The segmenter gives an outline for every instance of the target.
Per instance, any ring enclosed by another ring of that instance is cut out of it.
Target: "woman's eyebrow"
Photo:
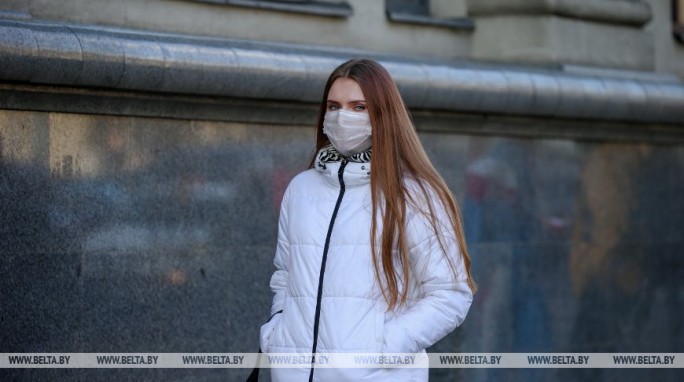
[[[363,99],[358,99],[360,100],[352,100],[348,102],[350,103],[363,103],[367,102]]]

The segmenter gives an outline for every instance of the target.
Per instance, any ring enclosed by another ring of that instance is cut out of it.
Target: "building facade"
[[[677,0],[93,0],[10,0],[0,3],[0,271],[0,352],[199,353],[254,352],[258,346],[258,328],[268,317],[278,206],[288,181],[307,166],[314,145],[314,125],[325,80],[332,69],[351,57],[371,57],[386,66],[399,86],[427,151],[459,201],[479,291],[464,325],[429,350],[436,352],[682,352],[683,271],[684,177],[684,3]],[[601,370],[431,369],[431,380],[645,380],[681,380],[677,370]],[[88,379],[244,380],[248,369],[3,370],[0,380]]]

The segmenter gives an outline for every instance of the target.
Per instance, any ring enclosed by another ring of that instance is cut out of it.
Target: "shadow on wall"
[[[89,216],[83,216],[83,221],[77,221],[72,212],[58,207],[55,201],[59,199],[60,195],[48,172],[44,168],[28,164],[22,165],[6,163],[0,159],[0,246],[2,250],[2,260],[0,264],[0,287],[2,291],[2,311],[0,324],[3,351],[47,351],[74,346],[73,334],[79,330],[78,316],[79,304],[78,279],[82,271],[79,252],[80,238],[75,232],[86,229]],[[41,330],[36,330],[36,323],[40,323]]]
[[[684,163],[681,148],[665,146],[539,141],[497,138],[476,138],[469,145],[473,154],[465,167],[466,189],[463,205],[464,225],[473,260],[474,273],[480,288],[463,329],[466,352],[680,352],[684,334],[678,312],[684,311],[684,259],[682,255],[684,216]],[[630,370],[506,370],[464,370],[463,378],[473,380],[641,380],[646,374]],[[677,370],[662,370],[650,375],[660,380],[679,380]]]
[[[682,254],[682,225],[684,221],[684,188],[682,184],[684,168],[673,151],[646,145],[627,146],[614,144],[607,144],[596,147],[588,153],[581,177],[582,188],[578,198],[578,216],[573,234],[569,261],[573,290],[578,299],[577,313],[568,349],[579,352],[680,352],[684,333],[679,315],[684,307],[684,296],[681,282],[684,278],[684,258]],[[587,379],[607,379],[616,374],[612,371],[586,369],[580,374]]]
[[[256,162],[253,149],[220,147],[176,149],[160,155],[146,167],[116,176],[82,177],[51,173],[42,165],[0,161],[0,247],[3,253],[0,267],[2,298],[2,350],[16,352],[61,351],[163,351],[218,350],[215,334],[227,331],[243,332],[237,308],[254,302],[246,295],[233,292],[258,281],[267,286],[267,280],[252,280],[254,270],[244,269],[260,261],[252,257],[256,248],[268,247],[267,255],[260,254],[265,269],[270,264],[276,220],[271,169]],[[226,328],[226,317],[234,318],[233,328]]]

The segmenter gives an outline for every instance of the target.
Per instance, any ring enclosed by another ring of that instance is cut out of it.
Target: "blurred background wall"
[[[325,80],[332,69],[351,57],[372,57],[385,65],[398,83],[426,149],[460,203],[479,290],[465,324],[429,350],[439,352],[683,352],[684,270],[684,2],[676,0],[105,0],[5,0],[0,3],[0,352],[254,352],[258,347],[258,328],[268,317],[278,206],[288,181],[306,166],[314,144],[313,126]],[[244,380],[249,369],[35,370],[0,370],[1,380]],[[675,370],[550,370],[432,369],[431,380],[649,380],[680,381],[683,375]]]

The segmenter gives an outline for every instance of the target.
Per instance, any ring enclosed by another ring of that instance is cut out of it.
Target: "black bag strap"
[[[258,382],[260,369],[259,366],[261,354],[262,352],[260,346],[259,348],[257,360],[257,364],[247,379],[246,382]]]
[[[247,379],[246,382],[258,382],[260,369],[259,367],[262,351],[260,347],[259,346],[257,361],[257,363],[255,367]],[[267,322],[267,323],[271,321],[275,315],[276,315],[283,312],[283,310],[279,310],[270,316]]]

